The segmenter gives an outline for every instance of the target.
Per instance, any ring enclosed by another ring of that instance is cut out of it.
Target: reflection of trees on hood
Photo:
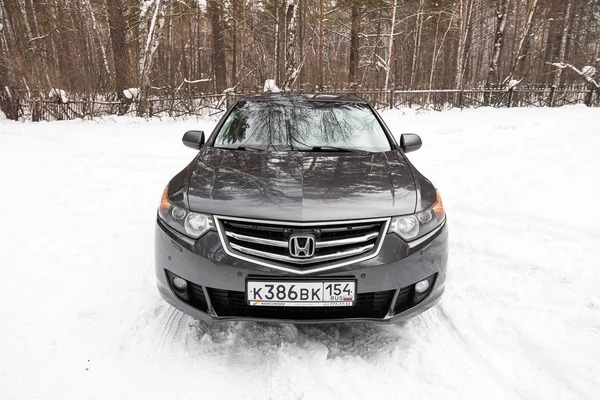
[[[220,201],[242,199],[251,200],[255,203],[279,205],[302,202],[303,198],[327,201],[358,198],[365,195],[379,195],[386,192],[397,198],[411,193],[401,184],[406,181],[396,171],[402,171],[405,161],[395,152],[365,154],[319,155],[315,153],[287,152],[272,153],[262,152],[245,152],[208,148],[202,160],[197,164],[190,183],[190,193],[195,196]]]
[[[300,189],[302,169],[301,159],[292,153],[277,157],[272,157],[267,153],[241,152],[209,148],[202,161],[198,162],[196,169],[192,176],[190,187],[193,195],[219,201],[243,198],[258,200],[264,203],[279,204],[284,203],[286,199],[296,198],[300,202],[302,193]]]
[[[310,194],[305,191],[304,197],[335,201],[341,198],[348,198],[359,197],[365,194],[376,193],[384,191],[394,191],[394,181],[389,179],[394,167],[397,171],[401,168],[398,164],[401,160],[396,159],[393,165],[389,165],[385,159],[386,153],[375,153],[377,154],[319,157],[315,156],[311,159],[305,158],[304,162],[306,167],[303,177],[305,186],[310,189]]]

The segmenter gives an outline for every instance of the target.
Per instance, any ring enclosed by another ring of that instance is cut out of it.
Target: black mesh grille
[[[190,304],[196,308],[200,309],[201,311],[206,312],[207,310],[207,303],[203,288],[200,286],[188,282],[190,297]]]
[[[410,285],[412,286],[405,287],[399,290],[399,293],[395,303],[394,310],[394,314],[400,313],[408,309],[413,306],[413,299],[414,285]]]
[[[381,292],[359,293],[355,305],[346,307],[285,307],[251,306],[247,305],[244,292],[231,291],[208,288],[211,303],[217,315],[224,317],[242,317],[303,320],[358,318],[382,318],[387,314],[394,294],[394,290]]]
[[[381,319],[387,315],[396,290],[362,293],[358,294],[355,306],[331,307],[285,307],[249,306],[246,301],[244,292],[231,291],[206,287],[213,308],[217,315],[223,317],[243,317],[273,319],[317,320],[322,319],[371,318]],[[429,294],[435,283],[436,274],[427,278],[430,282],[430,287],[428,291],[422,294],[416,294],[414,284],[400,289],[393,308],[393,313],[398,314],[410,309],[424,300]],[[202,286],[194,284],[188,281],[188,290],[182,293],[174,289],[171,282],[174,276],[170,271],[166,271],[171,287],[178,298],[203,312],[208,312],[207,300]]]

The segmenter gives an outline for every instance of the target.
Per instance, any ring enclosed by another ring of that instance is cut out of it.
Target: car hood
[[[193,211],[219,215],[291,221],[314,221],[370,218],[414,213],[417,199],[413,176],[408,163],[402,154],[395,150],[382,153],[260,152],[228,150],[205,147],[198,156],[195,165],[191,165],[191,171],[187,193],[189,207]]]

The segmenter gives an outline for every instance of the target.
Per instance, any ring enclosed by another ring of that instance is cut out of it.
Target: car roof
[[[255,94],[245,96],[239,99],[239,101],[281,101],[279,100],[288,101],[319,101],[319,102],[323,101],[342,102],[367,104],[367,101],[358,96],[350,94],[322,93],[305,94],[283,93],[278,93],[267,92]]]

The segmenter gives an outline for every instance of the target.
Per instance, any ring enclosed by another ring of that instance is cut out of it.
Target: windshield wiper
[[[364,150],[348,148],[331,146],[313,146],[311,150],[305,149],[300,150],[303,151],[324,152],[336,152],[357,153],[365,153],[365,151]]]
[[[237,150],[245,151],[249,151],[262,152],[266,150],[262,149],[253,147],[244,146],[240,146],[235,149]]]

